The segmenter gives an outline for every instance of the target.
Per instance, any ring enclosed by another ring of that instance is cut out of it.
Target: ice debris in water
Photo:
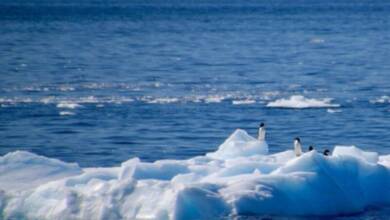
[[[281,98],[283,99],[278,99],[267,104],[267,107],[286,108],[325,108],[340,107],[340,105],[338,104],[333,104],[331,98],[316,99],[312,98],[307,98],[301,95],[294,95],[287,99]]]
[[[66,111],[60,111],[59,114],[61,116],[68,116],[75,115],[75,113],[74,112]]]
[[[133,158],[123,163],[119,167],[101,168],[81,168],[76,164],[71,164],[21,151],[12,152],[0,157],[0,209],[2,218],[7,219],[181,219],[213,219],[221,217],[240,215],[302,215],[300,216],[347,214],[359,212],[370,206],[390,206],[390,155],[379,155],[374,152],[367,152],[353,146],[336,146],[331,156],[325,156],[315,151],[308,152],[297,158],[292,150],[269,155],[267,142],[255,139],[242,130],[237,130],[220,146],[217,151],[185,160],[160,160],[152,163],[144,162],[137,158]]]
[[[370,100],[371,103],[375,104],[379,104],[390,103],[390,96],[384,95],[374,100]]]
[[[249,99],[245,99],[243,100],[233,100],[232,103],[234,105],[244,105],[255,104],[256,102],[255,100]]]
[[[81,107],[83,107],[79,104],[74,102],[66,101],[61,101],[61,102],[57,104],[57,108],[64,108],[73,109]]]

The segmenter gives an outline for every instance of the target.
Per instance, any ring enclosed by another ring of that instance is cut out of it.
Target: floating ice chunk
[[[311,43],[316,44],[320,44],[325,42],[325,39],[320,38],[316,37],[315,37],[311,39],[310,42]]]
[[[55,159],[51,159],[23,151],[14,151],[16,152],[9,153],[2,157],[0,157],[0,189],[8,191],[23,190],[31,188],[47,182],[73,175],[80,174],[82,171],[77,164],[63,162]]]
[[[60,85],[57,89],[60,91],[65,91],[63,92],[71,91],[75,91],[75,88],[69,85]]]
[[[342,112],[342,110],[336,109],[327,109],[327,112],[333,114],[334,113],[338,113]]]
[[[57,104],[57,108],[64,108],[73,109],[81,107],[82,106],[77,103],[69,101],[62,101]]]
[[[256,103],[256,101],[251,99],[247,99],[243,100],[233,100],[232,103],[234,105],[247,105]]]
[[[268,154],[268,144],[264,141],[260,141],[248,135],[246,131],[238,129],[221,145],[220,145],[217,151],[212,153],[208,153],[207,156],[218,159],[226,159],[238,157],[242,157],[254,155],[259,154]]]
[[[379,104],[390,103],[390,96],[384,95],[380,97],[373,100],[370,100],[370,103],[377,104]]]
[[[352,156],[366,161],[370,163],[377,163],[379,159],[378,157],[379,157],[378,153],[374,152],[370,152],[364,151],[354,146],[336,146],[333,152],[333,156],[337,156],[344,155]]]
[[[223,101],[226,97],[225,97],[221,95],[212,95],[214,96],[209,96],[205,98],[204,97],[204,102],[207,103],[219,103]]]
[[[276,100],[267,104],[267,107],[288,108],[323,108],[340,107],[340,105],[338,104],[333,104],[331,103],[332,99],[330,98],[316,99],[307,98],[301,95],[293,95],[288,99],[284,99],[284,98]]]
[[[60,114],[58,115],[63,116],[68,116],[75,115],[75,113],[74,112],[66,111],[62,111],[58,113]]]
[[[168,97],[164,98],[157,98],[150,100],[145,101],[150,104],[164,104],[175,103],[179,102],[179,99],[177,98],[171,98]]]

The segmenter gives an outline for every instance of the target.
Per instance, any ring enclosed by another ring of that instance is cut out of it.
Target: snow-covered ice
[[[374,152],[367,152],[354,146],[335,146],[332,156],[325,156],[315,151],[308,152],[299,157],[295,157],[294,152],[289,150],[269,155],[267,142],[254,139],[243,130],[238,129],[214,152],[184,160],[160,160],[152,163],[144,162],[137,158],[132,158],[117,167],[103,168],[80,168],[77,164],[67,163],[22,151],[12,152],[0,157],[0,216],[5,219],[183,219],[214,219],[220,217],[240,215],[263,215],[302,216],[348,214],[360,212],[370,206],[390,206],[390,155],[380,155]]]
[[[341,107],[339,106],[341,105],[332,103],[332,99],[330,98],[317,99],[311,98],[307,98],[301,95],[294,95],[287,99],[283,98],[282,99],[278,99],[267,104],[267,107],[286,108],[324,108]]]

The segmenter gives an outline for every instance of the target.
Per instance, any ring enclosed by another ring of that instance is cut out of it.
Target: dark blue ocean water
[[[356,145],[361,148],[386,154],[390,154],[390,97],[390,57],[390,1],[150,1],[44,1],[20,1],[2,0],[0,4],[0,155],[17,150],[26,150],[85,166],[115,166],[135,155],[147,161],[169,158],[181,159],[204,154],[215,149],[235,128],[243,128],[255,136],[259,122],[264,121],[268,127],[267,140],[273,153],[291,148],[293,137],[300,136],[305,146],[312,144],[321,149],[339,144]],[[332,103],[342,105],[338,108],[283,109],[266,107],[267,103],[294,95],[317,99],[332,98]]]

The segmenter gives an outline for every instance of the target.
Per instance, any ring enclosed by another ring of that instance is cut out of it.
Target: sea
[[[255,137],[261,121],[267,125],[267,139],[272,153],[291,148],[294,137],[300,137],[304,147],[311,145],[319,149],[332,148],[336,145],[355,145],[363,149],[387,155],[390,151],[390,1],[284,1],[280,0],[260,1],[119,1],[1,0],[0,7],[0,155],[17,150],[26,150],[42,155],[80,164],[84,167],[99,166],[115,166],[132,157],[139,157],[147,162],[162,159],[184,159],[214,151],[236,128],[244,129]],[[299,103],[280,107],[269,107],[269,103],[286,100],[296,96],[321,103],[315,107],[299,108]]]
[[[267,141],[272,154],[292,148],[294,138],[299,136],[305,150],[310,144],[320,151],[339,145],[353,145],[368,151],[375,151],[381,154],[390,154],[390,1],[376,0],[258,0],[116,0],[112,1],[94,0],[0,0],[0,156],[21,149],[48,157],[76,163],[83,167],[107,167],[118,166],[129,158],[138,157],[145,161],[165,159],[186,159],[213,151],[236,129],[242,128],[255,137],[260,123],[265,122],[267,130]],[[371,217],[388,215],[375,211]]]

